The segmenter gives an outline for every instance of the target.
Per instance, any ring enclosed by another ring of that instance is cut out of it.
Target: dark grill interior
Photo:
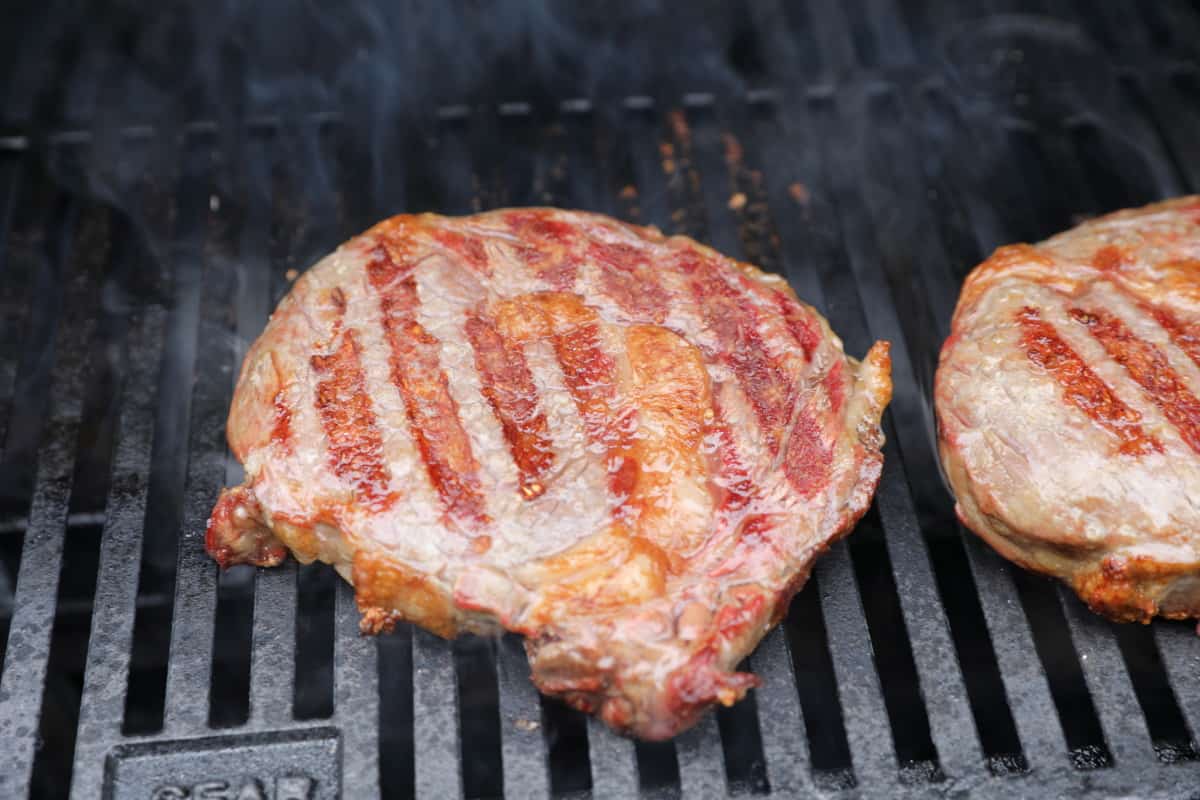
[[[211,781],[272,796],[597,796],[1046,796],[1200,797],[1200,644],[1192,625],[1114,626],[1092,615],[1057,584],[1010,567],[958,525],[936,464],[929,395],[936,358],[964,274],[1000,243],[1042,238],[1090,215],[1200,188],[1200,4],[997,0],[985,2],[814,1],[631,9],[628,19],[554,4],[461,13],[350,4],[338,13],[260,5],[169,14],[117,3],[85,15],[71,3],[43,2],[0,35],[0,331],[0,797],[141,797]],[[886,465],[875,505],[854,534],[823,558],[784,622],[747,661],[766,685],[670,744],[633,744],[533,690],[519,639],[445,641],[405,626],[379,640],[359,638],[352,592],[321,565],[219,572],[202,550],[203,527],[219,487],[241,480],[222,431],[238,363],[292,278],[340,241],[392,212],[434,210],[451,214],[528,203],[587,208],[689,235],[787,276],[859,356],[876,337],[892,340],[896,397],[886,420]]]

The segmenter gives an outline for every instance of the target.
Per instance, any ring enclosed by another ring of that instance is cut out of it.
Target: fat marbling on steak
[[[300,560],[331,563],[355,588],[365,632],[385,631],[397,620],[411,621],[443,636],[505,629],[524,634],[535,684],[624,732],[654,740],[675,735],[713,703],[732,704],[757,682],[735,667],[782,615],[817,557],[865,512],[881,472],[879,418],[891,393],[888,346],[876,343],[862,363],[849,359],[821,316],[795,298],[784,281],[690,241],[591,214],[526,208],[453,219],[431,215],[393,217],[340,247],[297,281],[244,361],[228,423],[229,442],[247,472],[244,485],[224,491],[209,522],[207,549],[220,564],[277,564],[289,550]]]
[[[1187,197],[1100,217],[1036,245],[1003,246],[967,278],[940,361],[935,392],[941,457],[963,522],[1005,556],[1021,565],[1065,580],[1096,612],[1123,621],[1200,617],[1200,197]]]

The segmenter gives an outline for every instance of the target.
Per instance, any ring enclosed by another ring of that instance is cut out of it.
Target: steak
[[[245,484],[223,492],[209,523],[206,548],[220,564],[277,565],[290,550],[301,562],[329,562],[355,587],[364,633],[382,632],[404,619],[445,637],[510,630],[524,635],[535,685],[629,734],[654,740],[674,736],[713,703],[732,704],[757,682],[735,667],[781,617],[818,556],[866,511],[881,471],[880,416],[891,395],[888,345],[878,342],[861,363],[847,357],[823,318],[796,299],[783,280],[685,239],[587,213],[526,208],[463,217],[397,216],[345,244],[299,278],[245,358],[227,426],[230,446],[245,468]]]
[[[941,459],[962,521],[1004,556],[1025,567],[1065,580],[1093,610],[1115,620],[1148,622],[1155,614],[1177,619],[1200,615],[1200,197],[1185,197],[1095,219],[1037,245],[1002,246],[967,277],[940,360],[935,391]]]

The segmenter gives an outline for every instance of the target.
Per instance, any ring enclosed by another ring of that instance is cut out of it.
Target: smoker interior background
[[[1010,567],[958,526],[936,466],[928,392],[937,354],[964,273],[1000,243],[1041,238],[1096,213],[1200,189],[1200,3],[1054,0],[642,3],[619,12],[572,3],[328,5],[204,3],[189,12],[136,3],[46,2],[7,14],[0,44],[0,796],[143,797],[208,781],[277,796],[543,796],[650,797],[813,793],[833,797],[1194,796],[1200,784],[1200,644],[1191,625],[1111,626],[1055,584]],[[885,422],[887,462],[875,506],[852,537],[823,558],[784,622],[748,660],[766,686],[670,744],[632,744],[533,691],[519,640],[445,642],[405,627],[379,640],[358,638],[351,592],[322,566],[219,572],[202,551],[203,526],[219,487],[241,479],[222,433],[237,364],[299,269],[377,219],[403,210],[457,213],[523,203],[582,207],[684,233],[785,275],[861,356],[874,337],[892,340],[897,394]]]

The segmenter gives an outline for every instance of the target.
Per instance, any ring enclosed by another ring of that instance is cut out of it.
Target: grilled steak
[[[1097,612],[1118,620],[1147,621],[1157,614],[1178,619],[1200,615],[1200,199],[1191,196],[1098,218],[1039,244],[1002,247],[967,278],[953,321],[952,333],[942,350],[935,391],[941,456],[962,521],[1006,557],[1025,567],[1064,579]]]
[[[500,211],[457,219],[428,215],[395,217],[350,241],[305,274],[285,298],[243,364],[228,424],[228,438],[247,475],[244,485],[223,492],[209,523],[207,549],[219,563],[277,564],[289,550],[300,560],[329,562],[355,586],[364,632],[384,631],[400,619],[444,636],[506,629],[524,634],[536,686],[632,735],[654,739],[674,736],[714,702],[732,704],[757,680],[733,669],[781,616],[818,555],[852,526],[868,506],[881,470],[879,417],[891,394],[888,347],[878,343],[861,364],[847,357],[822,317],[796,299],[784,281],[682,238],[584,213],[540,209]]]

